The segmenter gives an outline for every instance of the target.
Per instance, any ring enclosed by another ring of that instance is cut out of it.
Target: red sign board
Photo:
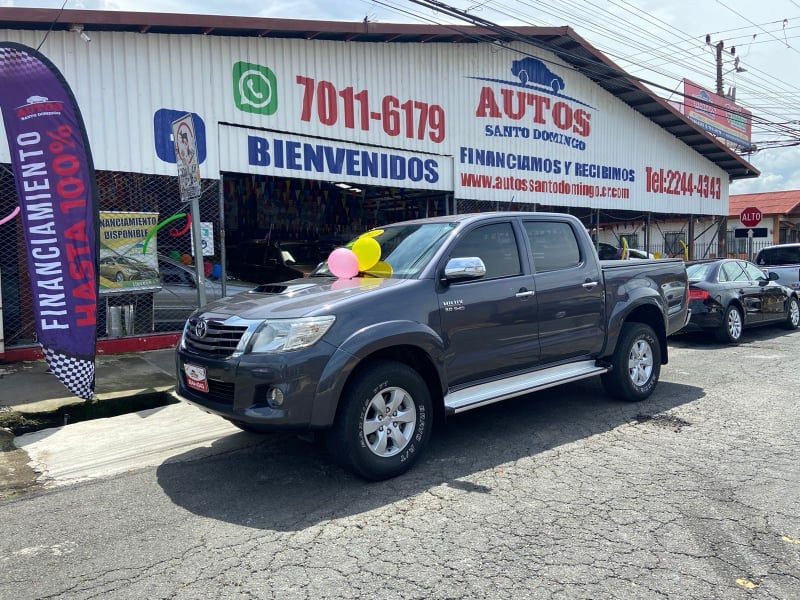
[[[748,228],[755,227],[761,222],[762,217],[762,213],[758,208],[752,207],[746,207],[740,214],[740,220],[743,226]]]
[[[688,80],[684,79],[684,114],[693,122],[713,135],[747,148],[751,147],[752,117],[751,112],[737,105],[727,98],[713,93],[706,90]]]

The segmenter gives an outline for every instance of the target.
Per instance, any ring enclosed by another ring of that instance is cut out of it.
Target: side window
[[[800,248],[796,247],[779,247],[775,248],[762,250],[759,254],[757,264],[774,265],[795,264],[800,262]]]
[[[744,281],[749,279],[737,262],[733,262],[723,263],[722,269],[725,276],[725,281]],[[722,277],[720,277],[721,281]]]
[[[469,233],[455,246],[450,258],[465,257],[478,257],[482,259],[486,267],[486,274],[485,279],[489,279],[513,276],[521,274],[520,259],[516,240],[511,223],[498,223],[479,227]]]
[[[537,272],[543,272],[564,269],[577,266],[581,261],[579,246],[572,227],[567,223],[540,221],[527,221],[524,225],[532,247],[534,260],[534,265]]]
[[[747,276],[747,279],[751,281],[758,281],[766,278],[763,272],[759,269],[753,265],[748,263],[740,263],[744,270]]]

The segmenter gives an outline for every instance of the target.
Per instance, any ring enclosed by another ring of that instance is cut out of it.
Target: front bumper
[[[259,425],[263,428],[304,430],[310,428],[318,382],[332,351],[332,347],[323,341],[306,350],[276,354],[246,354],[221,358],[211,357],[191,352],[179,346],[176,356],[177,393],[181,398],[205,411],[230,420]],[[207,392],[197,390],[187,385],[186,364],[204,369],[208,388]],[[274,388],[280,390],[284,400],[279,406],[270,405],[269,396]]]

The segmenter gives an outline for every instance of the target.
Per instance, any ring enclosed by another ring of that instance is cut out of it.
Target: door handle
[[[516,293],[515,295],[517,298],[521,298],[533,296],[535,293],[535,291],[529,291],[525,290],[527,291],[521,291]]]
[[[587,290],[591,290],[595,288],[599,283],[600,282],[595,281],[591,281],[582,284],[582,287]]]

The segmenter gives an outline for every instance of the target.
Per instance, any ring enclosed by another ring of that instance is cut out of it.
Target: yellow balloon
[[[380,244],[374,239],[370,237],[361,237],[353,243],[352,249],[358,260],[359,271],[367,271],[375,265],[379,261],[381,253]]]
[[[384,230],[380,229],[376,229],[378,230],[373,230],[365,233],[360,236],[361,237],[375,237],[384,233]]]
[[[391,278],[393,271],[391,265],[383,261],[379,261],[371,268],[365,272],[369,275],[380,278]]]

